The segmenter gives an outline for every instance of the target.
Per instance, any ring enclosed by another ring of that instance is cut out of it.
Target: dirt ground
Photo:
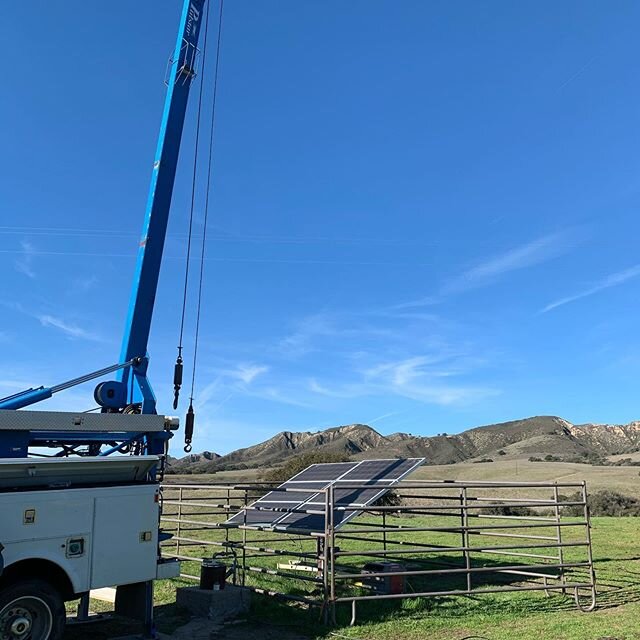
[[[199,621],[195,620],[176,628],[173,632],[160,634],[161,640],[310,640],[309,636],[304,636],[294,632],[285,627],[277,625],[257,625],[240,623],[221,626],[212,625],[206,621]],[[132,638],[131,633],[139,632],[139,625],[132,621],[122,618],[115,617],[107,621],[93,623],[85,625],[69,626],[64,636],[64,640],[112,640],[118,638]],[[166,629],[166,619],[159,626]]]

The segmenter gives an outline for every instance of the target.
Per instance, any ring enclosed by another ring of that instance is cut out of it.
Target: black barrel
[[[222,562],[209,558],[205,558],[202,563],[200,577],[200,589],[207,590],[214,590],[217,584],[219,589],[225,589],[226,574],[226,565]]]

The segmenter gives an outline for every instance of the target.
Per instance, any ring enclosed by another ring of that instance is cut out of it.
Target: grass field
[[[460,463],[453,465],[424,466],[411,476],[411,480],[444,479],[498,481],[554,482],[579,482],[586,480],[590,493],[606,489],[612,490],[640,499],[640,468],[632,467],[594,466],[590,465],[559,462],[532,462],[520,459],[496,460],[491,463]]]
[[[633,518],[594,518],[592,531],[599,593],[599,605],[596,611],[587,614],[577,611],[571,598],[558,595],[547,597],[541,592],[536,592],[412,600],[400,602],[377,602],[361,609],[358,627],[348,627],[348,612],[346,607],[339,612],[339,628],[326,629],[318,623],[317,614],[296,609],[269,599],[256,597],[246,631],[246,638],[260,638],[255,629],[265,625],[281,627],[283,640],[289,630],[313,639],[344,637],[356,640],[391,640],[402,639],[459,640],[476,636],[490,640],[538,639],[543,640],[598,640],[603,638],[621,640],[640,640],[640,554],[639,544],[640,520]],[[161,599],[171,601],[173,585],[163,585]]]
[[[505,459],[497,458],[491,463],[474,463],[468,462],[451,465],[426,465],[411,475],[411,480],[439,480],[444,479],[496,481],[524,481],[528,482],[549,481],[564,481],[569,482],[586,480],[591,492],[606,489],[617,491],[623,494],[640,498],[640,467],[630,467],[594,466],[590,465],[559,462],[530,462],[525,459]],[[265,469],[251,469],[208,474],[175,476],[171,475],[166,477],[167,483],[255,482],[265,473]],[[630,453],[621,457],[633,457]]]
[[[254,596],[254,604],[246,625],[235,628],[234,637],[259,640],[265,629],[278,630],[278,637],[282,640],[295,636],[317,640],[343,637],[355,640],[456,640],[484,638],[490,640],[640,640],[640,561],[639,546],[640,520],[632,518],[593,518],[593,537],[599,596],[598,609],[591,613],[578,613],[571,598],[558,595],[550,597],[538,592],[412,600],[395,603],[379,603],[361,610],[359,626],[349,628],[346,608],[339,612],[339,627],[326,629],[318,621],[317,612],[308,612],[264,598]],[[159,608],[158,624],[161,630],[169,631],[187,620],[173,605],[176,587],[187,583],[181,580],[160,582],[156,591]],[[113,624],[91,627],[91,636],[86,635],[87,630],[70,630],[64,640],[102,639],[126,631],[126,626]]]

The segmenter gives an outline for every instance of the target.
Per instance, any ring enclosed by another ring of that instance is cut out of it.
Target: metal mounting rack
[[[178,419],[155,414],[87,413],[0,410],[0,458],[28,458],[30,448],[37,447],[58,449],[56,455],[89,455],[104,456],[112,453],[130,451],[136,448],[151,455],[160,455],[164,453],[166,443],[171,437],[174,430],[178,428]],[[100,449],[105,445],[109,446],[107,450]],[[86,447],[86,451],[81,451],[80,447]]]

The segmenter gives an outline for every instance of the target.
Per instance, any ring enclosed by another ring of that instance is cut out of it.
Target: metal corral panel
[[[0,410],[0,431],[53,431],[76,432],[119,432],[142,433],[164,431],[167,420],[166,416],[151,414],[88,413],[19,410]]]
[[[305,532],[320,532],[325,530],[325,494],[323,490],[333,485],[333,521],[336,529],[361,512],[346,509],[349,505],[361,507],[371,505],[388,492],[397,482],[411,473],[424,462],[424,458],[407,459],[367,460],[359,462],[316,464],[312,465],[264,496],[244,510],[236,514],[226,522],[227,526],[243,526]],[[360,485],[375,484],[370,490]]]
[[[46,459],[32,458],[0,459],[0,491],[19,488],[56,486],[63,487],[91,484],[109,484],[127,482],[144,482],[152,469],[159,463],[158,456],[113,456],[115,457],[51,458]]]

